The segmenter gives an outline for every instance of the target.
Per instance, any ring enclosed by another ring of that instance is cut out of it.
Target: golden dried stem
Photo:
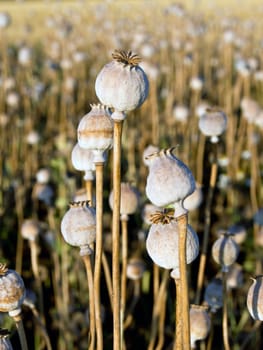
[[[123,326],[125,313],[126,303],[126,291],[127,271],[128,250],[128,224],[127,226],[128,221],[124,219],[125,220],[121,220],[122,234],[122,264],[121,285],[121,322],[122,344],[125,344],[124,337],[124,331]]]
[[[92,195],[93,181],[91,180],[86,180],[85,183],[86,193],[88,202],[90,206],[93,206],[93,202],[92,199],[93,201]]]
[[[182,317],[181,316],[181,321],[183,325],[182,333],[182,337],[184,346],[184,350],[190,350],[190,327],[189,304],[188,285],[187,274],[186,251],[187,224],[187,213],[176,218],[178,223],[179,233],[179,258],[180,280],[181,287],[180,304],[181,304],[180,309]]]
[[[224,349],[226,350],[230,350],[229,340],[228,329],[228,314],[227,295],[227,272],[223,271],[222,270],[223,289],[223,320],[222,325],[223,337]]]
[[[175,334],[175,338],[174,343],[173,350],[182,350],[182,332],[181,313],[181,305],[180,301],[181,297],[181,287],[180,280],[178,279],[174,279],[176,288],[176,317]]]
[[[113,291],[113,350],[121,350],[121,338],[120,301],[120,269],[119,265],[120,253],[120,205],[121,183],[121,141],[123,122],[122,120],[114,120],[113,150],[113,188],[114,198],[113,205],[112,228],[112,269]]]
[[[102,322],[101,315],[100,288],[101,266],[102,262],[103,240],[102,236],[103,230],[103,176],[104,162],[100,163],[96,163],[96,245],[95,258],[94,281],[94,288],[95,310],[96,327],[97,337],[97,345],[96,350],[103,350],[103,341]]]
[[[95,321],[94,292],[94,288],[93,275],[92,266],[91,255],[83,255],[82,258],[85,266],[88,284],[89,298],[89,308],[90,328],[90,339],[89,350],[94,350],[95,348],[95,338],[96,334]]]
[[[195,299],[195,304],[200,304],[201,294],[201,290],[202,292],[206,264],[209,235],[211,223],[211,209],[214,192],[216,183],[218,167],[217,162],[217,143],[214,146],[214,156],[212,165],[211,170],[209,188],[208,192],[208,196],[205,209],[205,224],[203,241],[202,246],[200,259],[199,266],[197,284],[197,289]]]

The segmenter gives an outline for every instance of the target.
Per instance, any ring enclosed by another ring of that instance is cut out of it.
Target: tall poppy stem
[[[120,306],[120,265],[119,267],[120,259],[120,206],[121,184],[121,138],[122,134],[123,120],[114,119],[114,124],[113,147],[113,191],[114,195],[113,204],[112,231],[112,260],[113,302],[113,350],[121,350],[121,329]]]

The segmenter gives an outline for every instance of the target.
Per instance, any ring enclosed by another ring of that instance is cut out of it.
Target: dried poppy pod
[[[210,137],[211,142],[216,143],[218,142],[218,136],[220,136],[225,130],[227,126],[227,118],[224,112],[216,108],[209,108],[205,111],[207,112],[201,116],[199,120],[199,128],[203,134]]]
[[[84,180],[93,180],[94,178],[94,174],[93,174],[95,170],[94,157],[92,150],[88,149],[81,148],[79,144],[80,143],[76,143],[72,150],[71,157],[72,164],[75,169],[79,171],[83,171],[85,173],[84,178]]]
[[[259,275],[254,278],[252,278],[253,282],[248,291],[247,298],[247,307],[251,316],[254,320],[258,320],[263,321],[263,275]]]
[[[221,237],[217,239],[214,243],[212,247],[212,254],[213,258],[216,262],[222,266],[222,271],[223,271],[227,272],[230,265],[232,265],[236,260],[238,256],[239,252],[239,248],[238,244],[237,244],[229,233],[226,233],[221,235]]]
[[[18,312],[16,313],[21,313],[21,306],[24,300],[26,295],[25,288],[23,280],[19,274],[15,271],[7,268],[5,264],[0,264],[0,312],[7,312],[12,314]]]
[[[10,332],[8,330],[0,328],[0,350],[13,350],[12,344],[11,343],[9,339],[9,336]]]
[[[70,203],[70,208],[65,214],[62,219],[61,226],[61,232],[63,236],[65,241],[70,245],[80,247],[83,254],[91,254],[90,244],[95,243],[96,233],[96,218],[94,210],[90,207],[87,206],[87,202],[83,202],[76,202]]]
[[[211,326],[211,320],[209,315],[207,311],[208,307],[200,305],[191,305],[190,308],[190,330],[191,348],[194,349],[196,348],[196,341],[203,340],[208,336]]]
[[[40,233],[41,228],[40,226],[40,222],[34,219],[25,219],[21,226],[21,234],[24,239],[28,239],[30,241],[35,241],[38,237]]]
[[[120,209],[120,213],[122,217],[122,219],[127,218],[129,214],[130,215],[135,213],[138,207],[139,197],[137,189],[129,184],[130,183],[123,183],[125,182],[121,183],[121,190]],[[114,194],[112,190],[109,197],[109,204],[111,208],[112,210],[113,208]]]
[[[113,143],[113,123],[111,118],[106,110],[106,107],[99,104],[91,104],[91,111],[82,118],[78,126],[78,143],[81,148],[89,149],[94,152],[94,162],[104,162],[105,160],[103,153],[104,152],[112,147]]]
[[[203,196],[202,187],[200,184],[196,184],[196,187],[193,193],[188,196],[184,199],[183,204],[184,208],[188,210],[188,211],[192,211],[198,208],[202,202],[203,200]]]
[[[245,240],[247,236],[247,231],[245,227],[241,225],[231,225],[227,230],[228,233],[232,235],[232,237],[235,241],[238,244],[242,244]]]
[[[155,264],[166,269],[175,269],[179,267],[179,229],[177,221],[167,213],[156,212],[152,217],[152,222],[154,222],[150,228],[146,242],[146,248],[148,253]],[[199,252],[199,242],[198,237],[196,233],[190,225],[187,225],[186,248],[186,258],[187,264],[190,264],[197,256]]]
[[[169,148],[153,154],[147,158],[150,159],[149,172],[146,185],[146,195],[153,204],[159,207],[163,207],[175,203],[180,203],[188,196],[194,192],[195,188],[195,180],[190,170],[182,161],[175,157],[172,152],[174,148]],[[177,214],[181,215],[187,211],[180,204],[176,209],[182,211]]]
[[[205,290],[204,297],[205,303],[209,306],[212,313],[214,313],[223,306],[223,286],[222,279],[217,277],[215,277],[212,281],[208,283]]]
[[[144,102],[148,95],[149,87],[148,79],[142,68],[138,65],[141,60],[138,55],[134,54],[130,51],[126,52],[116,50],[112,55],[113,61],[105,65],[99,73],[96,79],[95,86],[96,94],[100,101],[100,102],[109,107],[116,109],[112,116],[113,119],[118,119],[122,120],[126,117],[124,113],[117,113],[120,112],[129,112],[139,107]]]
[[[144,262],[141,258],[135,257],[130,259],[129,260],[127,266],[127,276],[129,279],[136,280],[140,279],[142,277],[146,267]]]
[[[38,170],[36,174],[36,179],[37,183],[42,184],[47,184],[49,182],[50,178],[50,170],[46,168],[42,168]]]

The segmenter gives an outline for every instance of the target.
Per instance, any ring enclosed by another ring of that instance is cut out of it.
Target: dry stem
[[[120,302],[120,269],[119,265],[120,255],[119,251],[120,243],[120,197],[121,189],[120,191],[121,179],[121,141],[123,121],[121,120],[114,120],[114,124],[113,163],[113,189],[114,197],[113,206],[112,229],[112,269],[113,291],[113,350],[121,350],[121,337]]]

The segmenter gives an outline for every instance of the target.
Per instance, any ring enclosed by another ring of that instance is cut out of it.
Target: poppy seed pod
[[[204,114],[200,117],[199,122],[199,128],[202,133],[206,136],[210,136],[211,138],[211,142],[216,143],[218,142],[218,136],[219,136],[225,131],[227,124],[227,118],[224,112],[215,108],[208,108]]]
[[[146,203],[142,211],[142,218],[144,222],[146,225],[150,225],[152,224],[151,220],[151,216],[156,212],[161,210],[162,209],[158,207],[151,203]]]
[[[94,156],[93,152],[89,149],[85,149],[80,147],[79,143],[76,143],[72,150],[71,157],[72,164],[73,166],[76,170],[85,172],[84,179],[85,180],[93,180],[94,178],[93,172],[95,171]]]
[[[25,219],[21,226],[21,234],[24,239],[28,239],[30,241],[35,241],[38,237],[40,233],[40,224],[37,220],[33,219]]]
[[[153,154],[147,157],[150,159],[149,172],[146,185],[146,195],[153,204],[160,207],[164,207],[173,203],[179,202],[183,200],[192,193],[195,191],[195,180],[189,168],[180,160],[174,156],[172,152],[174,148],[170,148]]]
[[[11,343],[9,339],[9,336],[10,332],[8,330],[0,328],[0,350],[13,350],[12,344]]]
[[[222,266],[222,271],[223,271],[227,272],[230,265],[232,265],[236,260],[239,253],[239,247],[238,245],[231,236],[230,234],[226,233],[227,234],[222,234],[220,238],[217,239],[214,243],[212,247],[212,254],[213,258],[216,262]]]
[[[218,309],[222,307],[223,303],[223,285],[222,280],[221,278],[215,277],[212,281],[208,283],[205,290],[204,299],[207,304],[210,308],[212,313],[215,313]]]
[[[73,246],[77,246],[84,249],[89,249],[89,245],[95,242],[96,234],[96,218],[95,213],[93,208],[87,206],[87,202],[76,202],[70,203],[70,209],[67,211],[62,219],[61,226],[61,232],[63,236],[65,241],[69,244]]]
[[[141,278],[142,277],[145,270],[145,264],[143,260],[139,258],[134,257],[129,260],[127,266],[127,277],[133,280],[137,280]]]
[[[121,190],[120,209],[120,213],[122,217],[125,216],[127,217],[129,215],[134,214],[137,209],[138,205],[139,197],[137,190],[132,186],[128,183],[121,183]],[[109,197],[109,204],[110,206],[113,210],[114,193],[112,190],[111,193]]]
[[[147,165],[147,168],[150,164],[150,159],[148,159],[148,156],[154,153],[159,151],[159,148],[157,146],[151,145],[149,145],[144,149],[143,154],[143,161],[146,167]]]
[[[197,209],[199,207],[203,200],[203,195],[202,188],[200,184],[196,184],[196,187],[193,193],[188,196],[184,199],[183,204],[184,208],[190,211]]]
[[[91,111],[82,118],[78,126],[78,143],[81,148],[93,150],[94,154],[94,162],[100,161],[104,162],[103,152],[111,148],[113,143],[113,124],[112,120],[108,114],[105,107],[99,104],[97,105],[93,104],[91,107]]]
[[[146,248],[149,255],[155,264],[166,269],[176,269],[179,265],[179,229],[177,221],[165,214],[158,212],[152,217],[152,221],[158,223],[153,223],[149,231],[146,241]],[[190,264],[197,256],[199,252],[199,243],[198,236],[190,225],[187,225],[186,250],[186,258],[187,264]]]
[[[5,264],[0,264],[0,312],[13,312],[19,310],[24,300],[26,295],[25,288],[23,280],[19,274],[15,271],[7,268]]]
[[[96,79],[95,86],[96,95],[103,104],[120,112],[126,112],[131,111],[139,107],[144,102],[148,95],[149,87],[148,79],[142,68],[138,65],[141,60],[138,55],[134,54],[130,51],[126,52],[116,50],[112,55],[113,61],[105,65],[99,73]],[[116,116],[113,112],[112,118],[121,119],[121,120],[126,117],[122,114],[118,112]]]
[[[248,291],[247,298],[247,307],[251,316],[254,320],[258,320],[263,321],[263,275],[258,276],[254,277],[256,278],[252,278],[253,282]]]
[[[203,340],[206,338],[210,330],[211,324],[211,320],[209,315],[207,311],[208,308],[204,306],[198,305],[191,305],[190,310],[190,333],[191,347],[193,350],[196,346],[196,341]]]

